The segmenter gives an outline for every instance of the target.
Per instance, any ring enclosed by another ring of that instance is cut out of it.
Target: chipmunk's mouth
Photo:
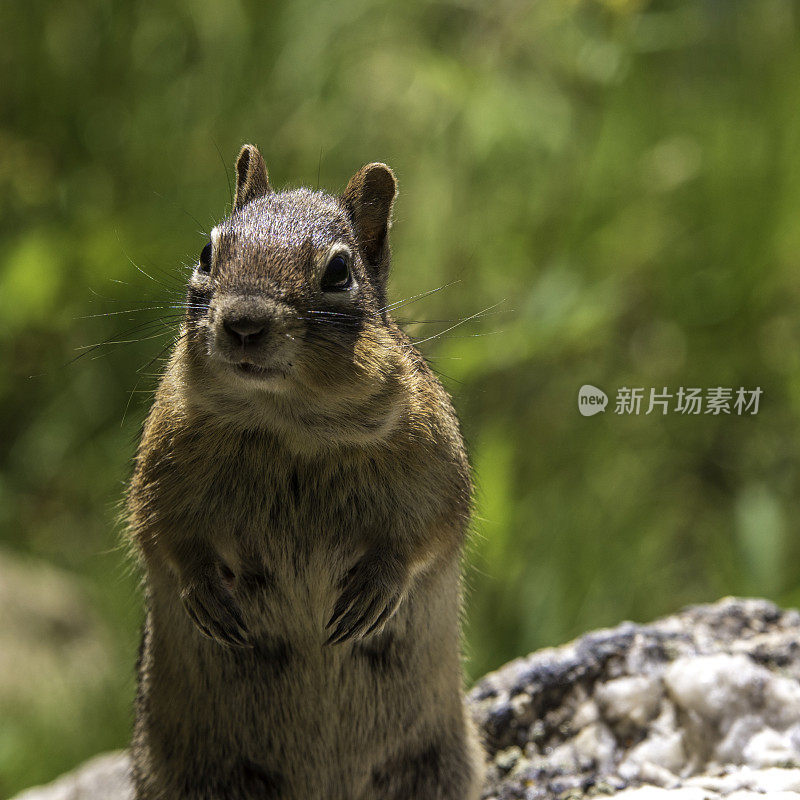
[[[287,369],[277,366],[268,366],[258,365],[248,361],[239,361],[231,365],[237,374],[244,376],[251,379],[265,379],[279,377],[285,378],[287,374]]]

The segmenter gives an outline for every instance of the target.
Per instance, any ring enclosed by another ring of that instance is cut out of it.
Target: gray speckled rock
[[[490,765],[484,799],[508,800],[562,797],[575,798],[615,794],[626,800],[715,798],[800,797],[800,613],[781,610],[767,601],[726,599],[712,605],[694,607],[648,626],[625,623],[613,629],[591,633],[566,646],[536,653],[512,662],[481,680],[469,694],[474,716],[485,733]]]
[[[468,695],[473,713],[484,734],[490,764],[484,800],[532,800],[615,795],[620,800],[753,800],[767,796],[779,800],[800,800],[800,613],[781,610],[767,601],[726,599],[712,605],[694,607],[647,626],[625,623],[613,629],[591,633],[570,644],[519,658],[481,680]],[[130,800],[129,763],[124,752],[99,757],[51,785],[24,793],[15,800]]]

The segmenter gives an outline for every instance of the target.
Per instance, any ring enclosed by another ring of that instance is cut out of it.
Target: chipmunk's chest
[[[242,498],[242,504],[223,515],[230,539],[242,559],[282,565],[298,575],[319,556],[329,560],[329,555],[351,546],[377,525],[385,500],[381,491],[362,482],[350,470],[342,469],[339,473],[327,467],[315,471],[286,464],[266,472],[256,491],[249,491],[247,499]]]
[[[313,567],[318,557],[331,563],[331,556],[353,547],[365,532],[376,529],[392,504],[387,494],[385,481],[380,481],[377,466],[340,459],[298,460],[280,449],[245,442],[211,460],[202,510],[203,525],[212,532],[221,549],[230,553],[243,567],[256,569],[262,563],[275,569],[300,575]]]
[[[315,614],[329,613],[338,581],[363,553],[367,543],[382,539],[412,507],[413,481],[408,475],[398,479],[396,466],[388,456],[339,453],[334,457],[312,459],[296,457],[264,436],[217,437],[211,447],[208,436],[189,430],[152,455],[143,472],[146,477],[137,487],[142,517],[155,530],[180,531],[183,539],[198,537],[212,545],[237,578],[237,591],[243,604],[291,617],[300,609],[312,609]]]
[[[390,504],[379,485],[370,483],[363,470],[347,463],[297,463],[267,452],[247,476],[233,470],[220,470],[211,493],[216,541],[220,554],[232,567],[237,577],[235,593],[254,630],[282,632],[295,638],[304,632],[318,634],[324,627],[323,615],[329,614],[335,600],[338,582],[362,553],[375,531],[386,528],[385,513]]]

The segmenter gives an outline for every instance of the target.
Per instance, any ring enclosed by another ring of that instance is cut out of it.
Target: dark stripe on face
[[[208,309],[209,299],[207,295],[194,287],[189,286],[187,290],[186,302],[187,308],[187,318],[196,320],[206,315]]]

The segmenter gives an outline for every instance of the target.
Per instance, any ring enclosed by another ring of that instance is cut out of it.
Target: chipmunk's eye
[[[331,258],[326,266],[321,282],[321,287],[323,291],[340,291],[348,289],[352,282],[352,278],[348,261],[345,255],[341,254],[336,254]]]
[[[199,270],[204,273],[210,273],[212,262],[212,246],[211,242],[208,242],[201,251],[199,265]]]

